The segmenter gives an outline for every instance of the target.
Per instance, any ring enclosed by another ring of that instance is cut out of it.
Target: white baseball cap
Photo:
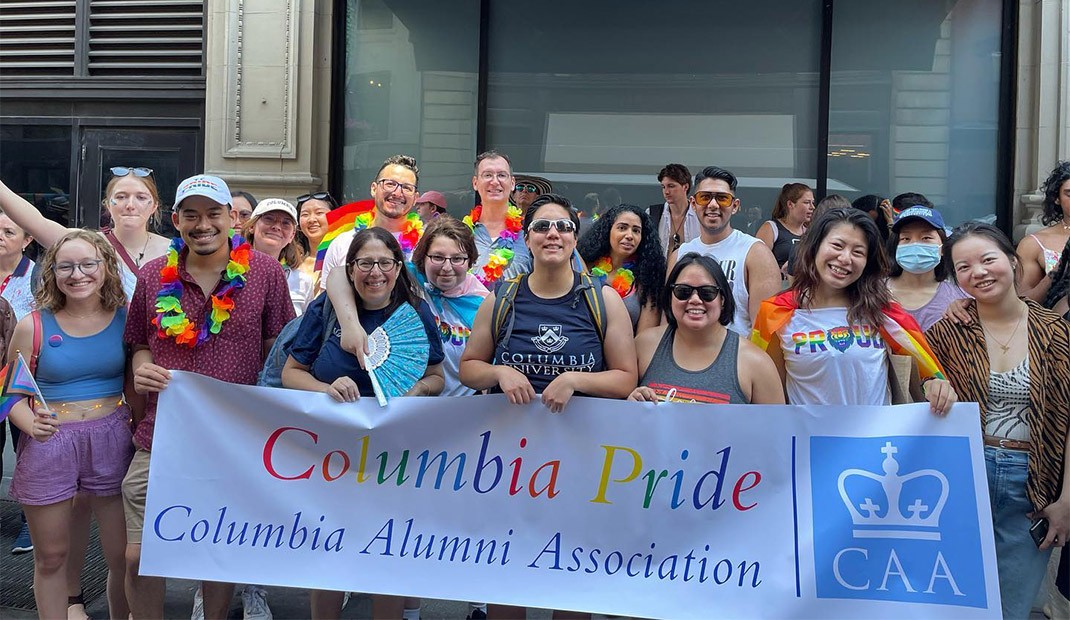
[[[182,201],[189,196],[204,196],[221,205],[230,205],[231,193],[225,181],[218,177],[200,174],[186,179],[179,184],[176,194],[173,210],[177,211]]]
[[[296,207],[289,202],[282,199],[274,198],[269,198],[259,202],[252,214],[252,219],[273,211],[281,211],[286,213],[293,219],[295,223],[298,221]]]

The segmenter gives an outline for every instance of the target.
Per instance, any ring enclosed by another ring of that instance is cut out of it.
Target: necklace
[[[635,264],[634,262],[629,262],[622,264],[622,266],[614,270],[612,266],[612,262],[609,256],[605,256],[595,262],[594,266],[591,270],[591,274],[601,280],[603,284],[608,284],[623,298],[627,296],[633,289],[635,280],[635,276],[632,270]]]
[[[676,250],[681,244],[681,229],[685,226],[687,213],[685,211],[680,220],[679,225],[673,226],[673,233],[671,236],[671,245],[669,253]],[[672,223],[673,215],[671,209],[669,210],[670,216],[670,224]]]
[[[522,211],[514,205],[510,204],[506,210],[505,227],[499,234],[497,239],[492,242],[492,247],[501,242],[508,243],[509,247],[498,247],[490,250],[487,262],[480,271],[474,274],[481,283],[488,287],[502,277],[504,271],[511,263],[515,255],[511,247],[518,238],[522,227]],[[482,206],[475,206],[469,214],[463,218],[463,222],[472,230],[479,223],[482,212]]]
[[[99,315],[102,309],[93,310],[95,311],[82,315],[76,314],[64,307],[64,311],[70,316],[77,319],[84,320]]]
[[[1025,313],[1020,312],[1018,321],[1016,323],[1014,328],[1005,342],[1000,342],[990,330],[982,324],[985,333],[1001,348],[1003,356],[1007,354],[1010,347],[1010,343],[1018,330],[1022,321],[1022,319]]]
[[[140,267],[146,253],[148,244],[152,237],[146,232],[146,240],[141,250],[133,260],[136,266]],[[130,253],[130,249],[120,239],[119,242],[128,253]],[[118,237],[115,238],[118,240]]]
[[[235,306],[233,294],[245,285],[250,266],[251,245],[236,234],[231,240],[231,251],[218,294],[211,294],[211,311],[207,312],[203,323],[199,329],[189,320],[181,306],[181,298],[184,288],[178,273],[179,255],[185,244],[181,238],[175,238],[171,243],[166,254],[166,262],[160,273],[161,286],[156,298],[156,317],[152,320],[161,338],[174,337],[176,344],[192,348],[207,341],[211,335],[218,334],[224,322],[229,319]]]

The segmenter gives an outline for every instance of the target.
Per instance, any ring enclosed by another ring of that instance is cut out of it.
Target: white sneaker
[[[191,620],[204,620],[204,607],[202,590],[200,585],[199,585],[194,596],[193,607],[191,615]]]
[[[258,586],[252,585],[246,585],[243,590],[241,596],[243,608],[243,616],[244,620],[272,620],[273,616],[266,599],[266,590]]]

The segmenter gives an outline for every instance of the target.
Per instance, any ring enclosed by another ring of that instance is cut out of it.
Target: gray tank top
[[[672,350],[675,328],[669,327],[665,332],[639,384],[653,388],[661,401],[719,404],[749,404],[739,384],[737,367],[739,335],[729,329],[717,358],[706,368],[699,371],[692,371],[681,368],[673,358]]]

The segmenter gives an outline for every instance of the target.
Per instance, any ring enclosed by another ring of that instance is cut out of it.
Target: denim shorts
[[[1039,551],[1029,533],[1032,521],[1027,515],[1035,510],[1025,491],[1028,474],[1028,452],[985,446],[984,450],[993,520],[996,556],[1003,615],[1004,619],[1025,619],[1029,617],[1032,604],[1043,581],[1052,550]]]
[[[134,450],[129,425],[130,409],[124,403],[108,415],[88,421],[63,422],[48,440],[41,442],[27,435],[19,442],[16,465],[13,473],[10,492],[12,498],[24,505],[47,505],[70,499],[78,492],[101,496],[118,495],[121,491],[121,484]]]

